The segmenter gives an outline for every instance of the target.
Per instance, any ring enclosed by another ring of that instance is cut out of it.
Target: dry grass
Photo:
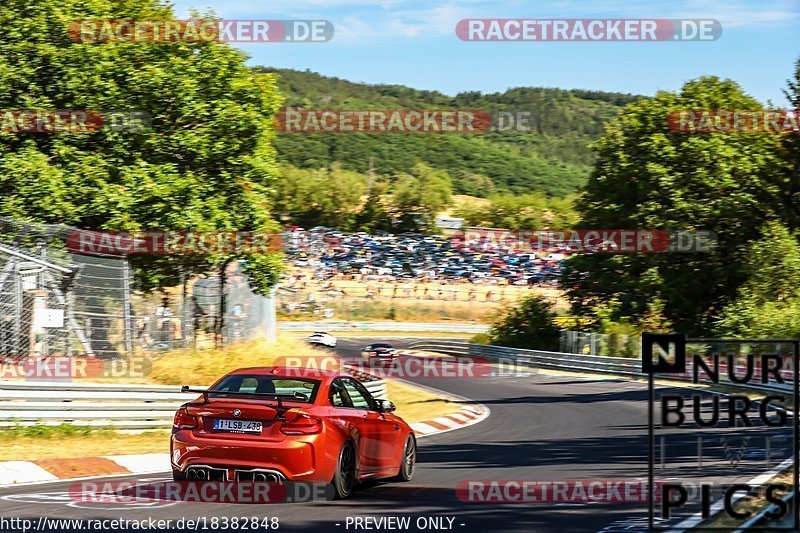
[[[240,368],[256,366],[272,366],[279,356],[304,356],[329,354],[295,338],[282,335],[276,343],[271,343],[261,340],[238,344],[222,349],[210,349],[197,351],[187,350],[178,350],[170,352],[153,362],[152,371],[149,378],[152,383],[175,385],[189,384],[196,385],[209,385],[228,372]]]
[[[736,502],[734,509],[738,512],[744,512],[749,511],[754,515],[771,504],[767,501],[764,486],[755,495],[746,495]],[[736,529],[743,524],[746,520],[737,520],[723,512],[711,518],[709,522],[702,524],[704,528],[713,528],[722,529],[727,528],[732,531]],[[781,484],[785,485],[790,489],[793,483],[793,468],[791,468],[769,480],[768,484]],[[786,495],[789,491],[782,491],[778,490],[773,494],[780,498]]]
[[[299,292],[291,294],[279,293],[279,315],[282,320],[306,320],[320,317],[311,312],[289,311],[286,306],[297,305],[311,298],[322,307],[332,309],[336,320],[377,320],[386,319],[407,322],[431,322],[453,320],[464,322],[490,322],[495,314],[506,305],[512,305],[521,298],[531,294],[541,294],[553,302],[556,313],[563,314],[569,310],[562,292],[557,289],[510,285],[485,285],[465,283],[453,283],[442,285],[436,282],[397,282],[335,279],[324,283],[308,278],[304,288],[299,281],[293,288]],[[302,278],[308,272],[297,268],[296,272]]]
[[[391,380],[387,380],[388,397],[397,407],[396,413],[408,423],[420,422],[456,412],[461,408],[460,404],[441,398],[426,390],[411,386]]]
[[[106,430],[96,430],[92,431],[87,428],[77,428],[66,425],[51,427],[21,427],[0,431],[0,438],[3,443],[3,460],[62,459],[96,456],[101,449],[106,453],[125,453],[132,454],[167,453],[169,448],[169,430],[158,430],[139,433],[123,433]]]

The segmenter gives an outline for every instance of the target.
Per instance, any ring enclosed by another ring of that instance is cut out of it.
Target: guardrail
[[[109,427],[116,429],[158,429],[169,428],[176,409],[182,404],[194,398],[191,394],[181,393],[178,386],[125,385],[121,384],[73,383],[0,381],[0,427],[42,425],[56,425],[65,423],[82,426]],[[366,376],[357,376],[376,399],[387,399],[387,389],[385,381],[378,379],[370,379]]]
[[[278,330],[291,331],[364,331],[373,330],[377,331],[442,332],[450,332],[474,334],[487,332],[490,326],[479,324],[451,323],[446,322],[438,323],[428,323],[385,321],[386,322],[333,320],[331,321],[304,321],[300,322],[284,321],[278,323]]]
[[[637,359],[597,356],[533,350],[449,341],[421,341],[410,343],[409,348],[417,350],[438,352],[452,355],[473,356],[512,361],[519,365],[545,368],[610,374],[628,376],[636,375],[641,377],[641,362]]]

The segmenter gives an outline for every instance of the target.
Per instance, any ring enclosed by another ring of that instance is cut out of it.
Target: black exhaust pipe
[[[262,473],[255,473],[253,478],[255,482],[267,482],[268,478],[266,474]]]
[[[197,475],[195,469],[191,468],[187,470],[187,472],[186,476],[188,480],[193,480],[197,479]]]
[[[277,475],[271,473],[266,475],[266,480],[271,483],[275,483],[279,482],[279,479]]]

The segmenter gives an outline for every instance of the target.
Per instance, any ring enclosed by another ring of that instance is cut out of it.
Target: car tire
[[[355,447],[351,441],[347,441],[343,446],[339,454],[335,473],[332,482],[337,499],[345,499],[350,496],[356,484],[356,466],[357,464]]]
[[[186,481],[187,480],[186,475],[184,472],[178,470],[174,470],[173,469],[172,474],[173,481],[178,482]]]
[[[409,434],[405,442],[403,450],[403,454],[397,475],[391,480],[395,481],[406,482],[411,480],[414,474],[417,457],[417,449],[416,440],[413,434]]]

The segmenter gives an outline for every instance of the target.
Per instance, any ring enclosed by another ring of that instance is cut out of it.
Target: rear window
[[[319,380],[295,378],[288,378],[279,376],[237,374],[226,377],[219,383],[212,387],[211,391],[272,394],[289,397],[292,401],[313,402],[320,384]]]

